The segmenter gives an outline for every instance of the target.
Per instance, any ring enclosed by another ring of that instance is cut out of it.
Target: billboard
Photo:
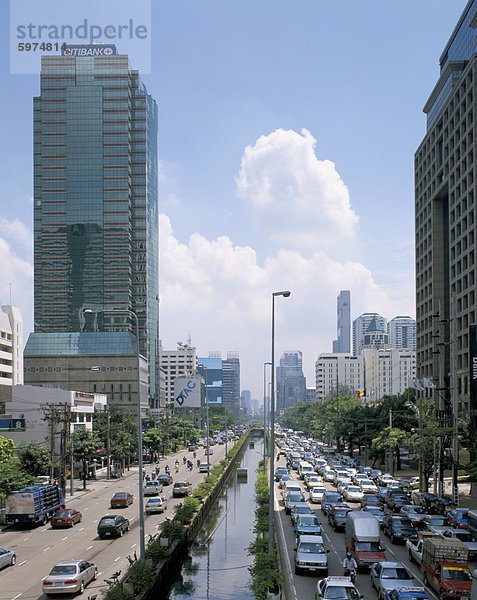
[[[174,380],[174,407],[179,408],[200,408],[201,404],[201,377],[179,377]]]

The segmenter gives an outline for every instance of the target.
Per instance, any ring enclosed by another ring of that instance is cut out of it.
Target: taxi
[[[361,600],[365,597],[359,593],[349,577],[330,576],[319,580],[316,587],[315,596],[315,600],[330,600],[334,598],[342,598],[346,600]]]

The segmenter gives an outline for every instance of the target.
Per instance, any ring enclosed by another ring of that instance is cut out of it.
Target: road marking
[[[97,519],[93,521],[94,523],[98,522],[98,519]]]
[[[21,593],[17,594],[13,599],[12,597],[12,600],[16,600],[18,598],[23,594]]]
[[[130,518],[129,521],[132,522],[136,517],[135,518],[134,516]]]
[[[138,545],[136,543],[132,545],[131,548],[133,548]]]
[[[47,577],[48,576],[44,576],[41,580],[42,581],[44,581]]]
[[[80,527],[82,528],[79,528],[79,532],[80,531],[84,530],[84,527]]]
[[[67,537],[69,536],[65,536],[64,539],[63,537],[61,541],[63,541],[69,538]]]
[[[23,562],[22,560],[21,564],[20,562],[18,566],[21,566],[27,562],[25,559]]]
[[[50,547],[47,547],[43,549],[43,553],[44,552],[50,549]]]
[[[278,499],[275,494],[274,499],[274,507],[278,517],[277,519],[279,526],[279,534],[281,538],[281,544],[283,551],[283,555],[285,559],[286,564],[285,566],[288,572],[288,579],[293,595],[294,599],[297,600],[297,592],[295,587],[294,582],[291,565],[289,557],[281,516],[279,509]]]
[[[23,541],[26,541],[30,538],[26,537],[28,538],[24,538]]]
[[[115,560],[114,558],[114,562],[116,562],[121,559],[121,556],[118,556]]]
[[[89,508],[90,507],[86,507],[82,510],[88,510]]]
[[[94,546],[90,545],[86,550],[88,550],[92,548]]]

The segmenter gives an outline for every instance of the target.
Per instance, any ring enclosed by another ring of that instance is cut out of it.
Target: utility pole
[[[106,408],[107,416],[107,427],[106,431],[107,437],[107,480],[111,480],[111,452],[110,441],[111,443],[110,436],[110,412],[109,407]]]
[[[51,414],[49,415],[50,421],[50,482],[53,483],[55,479],[54,473],[55,451],[55,417],[56,419],[55,411],[55,407],[54,403],[51,407]]]
[[[394,474],[394,459],[392,447],[390,445],[389,452],[389,471],[393,476]],[[392,408],[390,408],[389,411],[389,420],[390,434],[391,436],[393,425],[393,419]]]
[[[339,429],[339,380],[338,365],[337,363],[336,384],[336,404],[337,422],[336,420],[337,426],[336,434],[337,444],[337,451],[340,452],[341,450],[340,442]]]
[[[68,412],[68,407],[65,401],[62,419],[62,426],[63,424],[61,435],[61,450],[60,454],[61,458],[60,477],[60,482],[61,488],[63,492],[63,498],[66,499],[66,477],[67,455],[67,434]]]
[[[70,496],[74,496],[74,454],[73,441],[73,437],[71,429],[71,407],[67,407],[69,408],[68,413],[68,435],[69,439],[70,461]]]
[[[455,505],[459,507],[459,492],[458,481],[459,459],[458,426],[458,403],[457,368],[456,350],[455,329],[455,320],[452,316],[450,320],[451,366],[451,392],[452,414],[452,495]],[[455,298],[455,292],[451,293],[451,307],[450,314],[454,316]]]

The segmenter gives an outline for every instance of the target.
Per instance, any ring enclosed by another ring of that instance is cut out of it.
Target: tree
[[[155,454],[159,454],[162,448],[163,440],[161,433],[157,428],[153,428],[146,431],[143,435],[143,446],[149,450],[151,455],[151,463]]]
[[[39,445],[34,442],[31,442],[27,445],[21,442],[17,449],[20,466],[25,472],[33,476],[45,475],[51,464],[49,451],[46,447]]]
[[[75,429],[72,435],[72,445],[74,454],[81,457],[83,462],[83,489],[86,489],[86,481],[88,473],[88,462],[93,454],[100,448],[101,442],[99,438],[95,433],[90,431],[85,428]]]
[[[21,489],[34,483],[35,477],[27,473],[21,469],[19,462],[17,458],[11,458],[2,462],[0,470],[0,497],[4,497],[12,491]]]
[[[13,440],[0,436],[0,464],[1,464],[15,457],[15,448]]]
[[[386,450],[396,453],[398,471],[401,468],[399,450],[400,446],[409,446],[411,439],[409,432],[393,427],[394,428],[387,427],[380,432],[380,433],[377,437],[373,439],[371,449],[374,452],[383,458]]]
[[[134,445],[132,435],[125,431],[120,431],[114,435],[111,446],[111,454],[114,461],[121,462],[121,470],[124,471],[125,467],[125,462],[132,454]]]

